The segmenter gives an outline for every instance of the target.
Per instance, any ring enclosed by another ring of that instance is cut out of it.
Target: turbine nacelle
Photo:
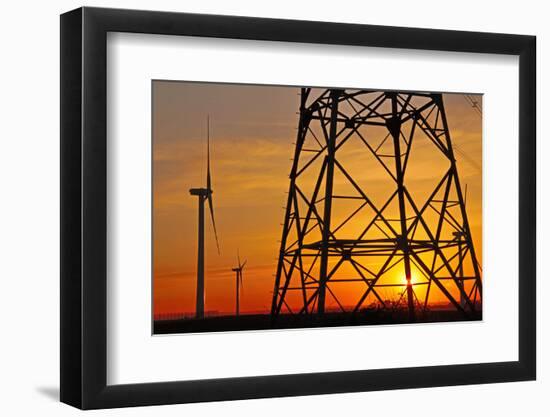
[[[206,188],[193,188],[189,189],[189,191],[190,194],[196,196],[201,196],[205,198],[209,197],[208,196],[213,194],[213,191]]]

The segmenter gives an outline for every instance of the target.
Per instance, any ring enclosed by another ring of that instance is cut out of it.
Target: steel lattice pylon
[[[322,314],[330,310],[357,313],[369,308],[408,310],[409,320],[414,320],[416,313],[430,307],[432,300],[443,300],[467,317],[480,312],[481,275],[475,252],[441,94],[302,88],[298,132],[290,178],[290,183],[272,302],[272,314]]]

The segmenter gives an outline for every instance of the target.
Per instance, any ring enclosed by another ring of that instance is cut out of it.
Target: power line
[[[465,94],[463,94],[463,96],[467,102],[469,103],[474,110],[479,116],[482,116],[482,111],[477,100],[471,95]]]

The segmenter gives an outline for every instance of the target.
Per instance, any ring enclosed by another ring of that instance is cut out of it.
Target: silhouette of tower
[[[274,317],[282,313],[323,315],[327,310],[358,314],[367,309],[400,309],[408,313],[409,320],[414,321],[417,314],[428,309],[432,301],[447,303],[467,317],[479,316],[482,286],[480,268],[476,258],[443,102],[442,94],[302,88],[298,128],[271,309]]]
[[[189,189],[190,195],[198,197],[198,233],[197,256],[197,274],[196,297],[196,310],[195,314],[196,318],[200,319],[204,318],[205,294],[204,259],[205,250],[204,249],[204,217],[205,202],[207,202],[209,209],[217,247],[218,255],[220,251],[215,221],[212,195],[213,193],[211,177],[210,160],[210,119],[207,115],[207,165],[206,188],[193,188]]]
[[[241,293],[243,289],[243,270],[247,262],[246,259],[242,264],[240,260],[240,254],[237,255],[238,266],[233,268],[232,267],[232,271],[236,273],[235,289],[236,299],[235,315],[238,317],[240,314],[240,299]]]

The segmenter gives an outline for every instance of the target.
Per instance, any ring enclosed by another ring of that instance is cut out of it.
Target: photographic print
[[[154,80],[152,84],[152,132],[153,334],[163,334],[362,325],[378,325],[482,320],[482,94],[233,84]]]

